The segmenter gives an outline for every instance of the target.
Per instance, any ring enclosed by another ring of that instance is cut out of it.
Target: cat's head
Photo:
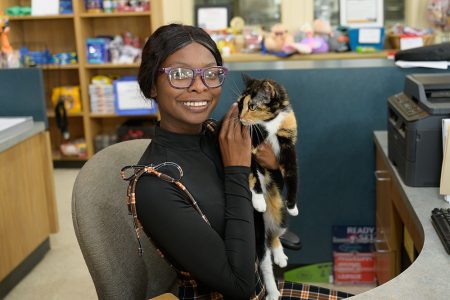
[[[273,80],[267,79],[254,79],[243,73],[242,77],[245,84],[245,88],[238,100],[239,118],[243,125],[247,125],[260,124],[272,120],[281,112],[290,109],[289,99],[285,88]]]

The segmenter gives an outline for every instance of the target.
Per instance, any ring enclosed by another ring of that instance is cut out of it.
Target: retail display
[[[142,5],[138,5],[132,1],[109,1],[119,4],[115,9],[107,13],[103,9],[105,1],[101,1],[102,9],[96,12],[88,11],[86,3],[95,1],[59,1],[60,13],[56,15],[30,16],[22,0],[9,0],[0,2],[0,9],[8,13],[9,25],[11,29],[8,37],[11,45],[27,54],[25,58],[29,65],[39,65],[43,70],[43,77],[45,85],[45,95],[48,112],[50,137],[54,160],[85,160],[91,157],[95,152],[95,137],[99,135],[115,134],[119,125],[128,119],[136,118],[136,115],[119,116],[111,108],[111,102],[101,100],[91,95],[104,96],[111,92],[111,88],[89,88],[92,80],[95,76],[115,74],[119,77],[132,76],[136,75],[139,66],[137,56],[129,56],[123,53],[131,53],[130,49],[123,49],[117,39],[114,46],[118,54],[117,64],[113,64],[106,61],[94,64],[88,61],[88,50],[85,45],[89,38],[102,37],[111,37],[113,41],[118,35],[123,39],[123,45],[135,43],[136,39],[143,42],[157,26],[158,19],[151,18],[151,13],[149,9],[149,1],[139,1]],[[65,141],[58,127],[52,97],[54,90],[56,95],[57,87],[71,87],[78,86],[80,95],[80,110],[76,111],[67,110],[68,129],[70,136],[70,141]],[[136,6],[128,6],[127,2],[133,2]],[[80,147],[71,147],[74,145],[83,145]]]

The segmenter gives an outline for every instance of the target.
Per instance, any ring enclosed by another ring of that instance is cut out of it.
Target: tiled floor
[[[20,282],[7,296],[4,300],[48,299],[46,300],[59,299],[69,300],[74,299],[97,299],[95,289],[77,243],[72,224],[71,211],[71,195],[74,182],[79,170],[77,169],[56,169],[54,173],[55,179],[56,195],[58,204],[58,208],[60,229],[58,233],[50,237],[51,249],[40,263],[33,269],[31,273]],[[312,283],[328,288],[332,288],[356,294],[363,292],[373,287],[371,286],[336,286],[329,284],[322,284]]]

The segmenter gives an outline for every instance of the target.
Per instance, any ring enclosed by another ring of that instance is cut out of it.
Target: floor
[[[55,169],[54,173],[56,193],[58,208],[60,229],[57,234],[51,235],[50,239],[51,249],[44,258],[7,296],[4,300],[10,300],[45,299],[49,300],[56,299],[63,299],[67,300],[76,299],[97,299],[95,289],[79,248],[76,239],[72,224],[71,211],[71,196],[73,185],[79,169]],[[345,286],[334,286],[330,284],[319,284],[328,288],[332,288],[356,294],[363,292],[374,286],[361,286],[357,285]]]

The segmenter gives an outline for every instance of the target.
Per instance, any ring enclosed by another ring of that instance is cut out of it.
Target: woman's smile
[[[197,100],[193,101],[185,101],[181,102],[188,110],[195,113],[198,112],[202,112],[208,109],[209,105],[210,105],[211,101],[201,100]]]

